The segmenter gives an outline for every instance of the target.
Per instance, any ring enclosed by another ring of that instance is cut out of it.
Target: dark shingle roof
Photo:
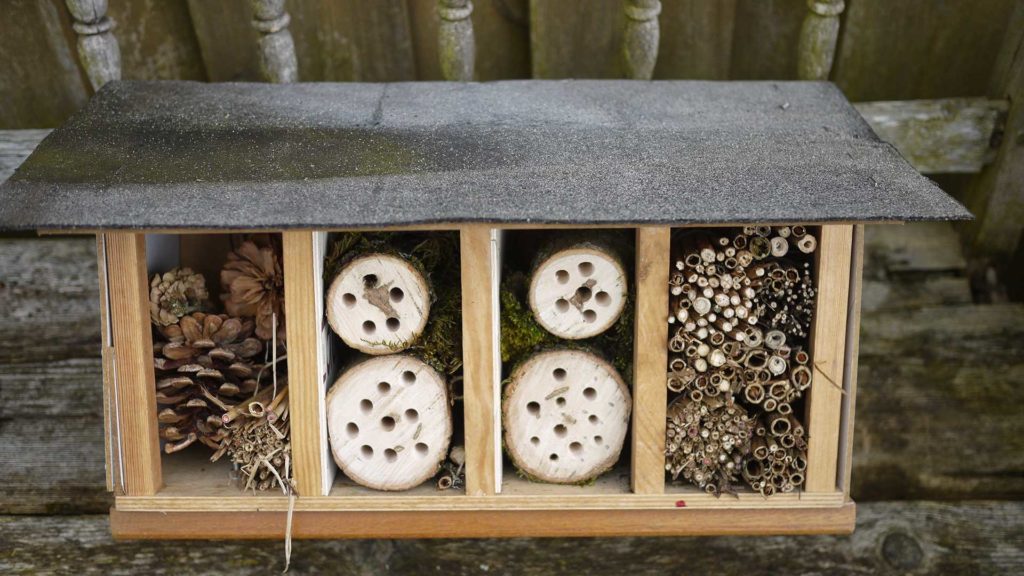
[[[969,212],[909,166],[891,146],[880,141],[834,85],[826,83],[764,82],[512,81],[491,83],[305,84],[211,84],[180,82],[113,82],[63,127],[52,132],[0,191],[0,229],[376,227],[445,222],[616,224],[859,221],[901,221],[968,218]]]

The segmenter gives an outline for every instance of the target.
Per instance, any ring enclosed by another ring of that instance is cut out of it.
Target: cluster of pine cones
[[[166,454],[178,452],[198,442],[214,451],[212,461],[226,454],[249,462],[254,451],[261,452],[265,447],[249,445],[242,437],[267,437],[277,443],[268,450],[276,452],[275,471],[267,470],[258,486],[263,489],[278,485],[289,476],[285,457],[290,453],[287,438],[287,423],[279,417],[286,408],[286,380],[282,362],[275,365],[272,343],[277,330],[278,356],[284,356],[283,279],[279,249],[271,241],[247,240],[229,254],[220,275],[224,313],[213,313],[204,277],[188,268],[179,268],[153,276],[150,287],[151,320],[154,326],[154,359],[160,432]],[[253,427],[276,423],[277,434],[261,434]],[[275,371],[278,377],[279,390],[274,388]]]

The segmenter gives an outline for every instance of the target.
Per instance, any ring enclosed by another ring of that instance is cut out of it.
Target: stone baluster
[[[625,0],[624,9],[626,17],[626,25],[623,42],[623,51],[626,76],[631,79],[650,80],[652,77],[658,54],[659,36],[659,26],[658,17],[661,11],[661,0]]]
[[[261,34],[258,42],[260,69],[264,79],[272,83],[285,83],[297,81],[298,71],[293,39],[288,27],[291,18],[285,10],[285,0],[250,0],[254,12],[253,27]]]
[[[446,80],[457,81],[469,81],[473,79],[475,59],[475,42],[472,22],[470,18],[473,8],[471,0],[439,0],[437,8],[440,19],[439,32],[439,55],[442,74]]]
[[[833,64],[840,27],[840,17],[845,7],[844,0],[808,0],[807,4],[809,11],[805,18],[801,29],[798,52],[798,78],[802,80],[828,80]]]
[[[113,20],[107,16],[107,0],[66,0],[66,4],[73,19],[73,28],[78,36],[78,55],[94,90],[98,90],[109,81],[121,79],[121,60],[118,42],[111,32],[115,24]]]

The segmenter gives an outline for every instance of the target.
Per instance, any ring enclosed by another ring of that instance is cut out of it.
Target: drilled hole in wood
[[[598,435],[599,436],[595,436],[594,439],[595,444],[599,445],[603,444],[603,440],[602,436]]]
[[[526,406],[527,410],[531,415],[539,417],[540,413],[540,404],[534,401],[530,401]]]
[[[363,399],[360,403],[360,409],[364,414],[368,414],[372,412],[373,408],[373,404],[371,400],[367,399]]]
[[[579,455],[583,452],[583,447],[581,443],[577,442],[572,442],[569,446],[570,451],[575,455]]]
[[[373,456],[373,448],[368,445],[363,445],[361,448],[361,455],[363,459],[370,460]]]
[[[559,381],[563,381],[566,377],[567,373],[565,369],[558,368],[553,371],[553,376],[555,380]]]
[[[390,431],[394,430],[396,422],[394,418],[390,416],[386,416],[381,419],[381,428],[386,431]]]
[[[403,300],[404,296],[404,292],[400,287],[394,287],[389,291],[389,295],[392,302],[397,304]]]
[[[391,389],[390,383],[384,382],[380,382],[377,387],[379,394],[385,395],[389,393]]]
[[[569,302],[565,298],[561,298],[555,301],[555,307],[557,311],[563,313],[568,311],[570,306]]]
[[[346,432],[350,438],[356,438],[359,433],[359,428],[357,424],[353,422],[349,422],[346,427]]]
[[[595,296],[596,301],[599,305],[606,306],[610,305],[611,301],[611,297],[607,292],[603,291],[599,291]]]
[[[595,389],[591,387],[584,388],[583,394],[586,399],[591,401],[596,399],[597,393]]]
[[[377,276],[374,274],[368,274],[363,277],[364,288],[372,288],[376,287],[379,281]]]
[[[558,455],[554,453],[552,453],[551,455],[550,453],[549,459],[552,461],[557,461],[558,459]]]
[[[600,423],[600,418],[596,415],[591,414],[588,418],[588,421],[592,424],[596,425]]]
[[[354,307],[357,303],[357,299],[355,295],[350,293],[345,293],[342,298],[344,305],[350,308]]]
[[[561,424],[559,424],[554,427],[554,433],[559,437],[565,437],[567,433],[567,427]]]
[[[588,261],[583,261],[578,266],[579,271],[584,277],[588,277],[593,274],[595,269],[594,264]]]
[[[416,423],[419,418],[419,414],[417,410],[410,408],[405,411],[405,419],[410,423]]]
[[[556,400],[556,405],[559,407],[564,407],[566,404],[566,399],[563,397],[558,397]]]
[[[396,318],[391,317],[386,320],[386,325],[389,331],[393,332],[397,331],[400,327],[400,321]]]
[[[362,325],[363,332],[367,335],[371,335],[375,333],[376,327],[375,323],[373,321],[367,320]]]
[[[539,445],[540,440],[539,439],[538,437],[534,436],[535,437],[531,437],[530,440],[531,444],[535,445]]]
[[[569,273],[565,270],[557,270],[556,273],[556,279],[560,284],[564,284],[568,283],[570,278]]]
[[[583,318],[586,323],[593,323],[597,320],[597,315],[595,311],[591,310],[587,310],[583,312]]]
[[[424,443],[420,442],[415,445],[415,449],[420,456],[426,455],[428,451],[428,446]]]
[[[409,385],[414,384],[416,380],[416,375],[411,371],[404,371],[402,374],[402,379],[404,384]]]
[[[591,299],[592,295],[592,291],[588,286],[582,286],[577,289],[576,294],[576,299],[580,302],[585,302]]]
[[[395,462],[397,459],[397,452],[393,449],[389,448],[384,450],[384,456],[387,462]]]

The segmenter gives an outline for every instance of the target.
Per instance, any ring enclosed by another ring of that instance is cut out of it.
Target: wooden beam
[[[791,534],[849,534],[855,525],[855,504],[848,501],[844,506],[823,509],[691,510],[680,508],[657,510],[506,510],[450,511],[441,516],[436,512],[294,512],[291,532],[292,538],[416,538],[517,537],[648,536]],[[143,538],[152,539],[228,539],[285,538],[287,512],[221,512],[214,517],[204,512],[124,512],[111,509],[110,524],[115,539]]]
[[[153,347],[149,308],[145,235],[125,232],[105,233],[110,297],[110,314],[112,319],[114,366],[114,397],[124,473],[124,492],[129,495],[153,495],[162,487],[161,457],[156,410],[155,381],[152,356]]]
[[[633,492],[640,494],[661,494],[665,488],[665,445],[667,398],[666,377],[668,361],[668,293],[671,229],[666,227],[636,229],[636,251],[634,343],[634,371],[631,466]]]
[[[495,414],[500,408],[496,400],[498,383],[494,381],[494,363],[500,361],[495,355],[493,336],[495,330],[492,289],[497,271],[492,262],[491,228],[486,225],[472,225],[461,228],[460,236],[463,342],[463,372],[466,464],[466,494],[471,496],[496,494],[498,483],[496,461],[502,456],[497,451],[499,430],[495,425]]]
[[[871,102],[858,103],[853,105],[882,139],[896,147],[908,162],[923,173],[977,173],[994,158],[995,151],[990,147],[998,119],[1007,109],[1007,101],[982,98],[951,98],[933,100]]]
[[[831,492],[836,489],[839,452],[839,441],[844,390],[844,373],[846,365],[846,340],[853,230],[850,225],[826,225],[821,227],[817,256],[818,291],[812,339],[813,376],[808,405],[808,463],[805,489],[809,492]]]
[[[285,282],[285,309],[288,350],[289,403],[291,415],[291,441],[296,489],[300,496],[317,496],[325,494],[324,480],[323,443],[325,438],[322,395],[320,389],[320,375],[318,359],[321,319],[316,310],[316,301],[323,298],[315,289],[315,270],[312,232],[283,232],[283,266]]]
[[[846,362],[844,370],[845,392],[842,400],[839,445],[838,478],[840,490],[848,496],[850,492],[853,462],[854,429],[857,383],[859,360],[860,325],[863,281],[864,253],[864,225],[855,225],[853,230],[849,303],[847,317],[846,344]]]

